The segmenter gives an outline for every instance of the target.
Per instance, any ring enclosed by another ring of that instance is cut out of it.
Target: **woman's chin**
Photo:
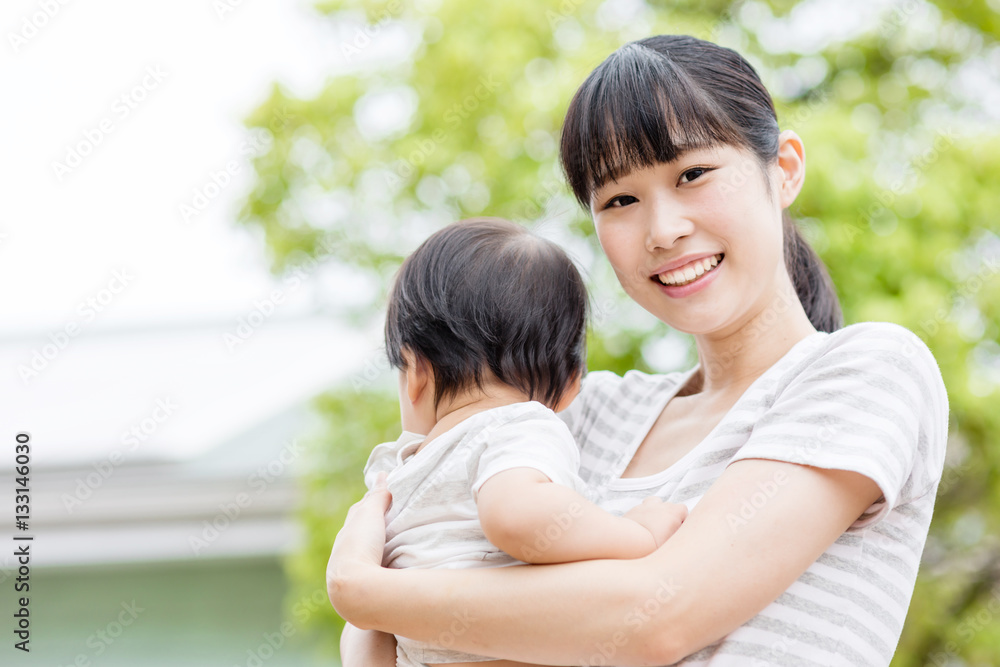
[[[652,294],[648,293],[642,294],[629,293],[631,297],[645,310],[671,328],[690,335],[710,334],[724,328],[733,319],[724,315],[732,310],[716,302],[696,304],[690,301],[672,304],[666,308],[663,296],[657,292]]]

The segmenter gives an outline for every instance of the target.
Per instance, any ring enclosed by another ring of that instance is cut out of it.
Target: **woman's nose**
[[[646,244],[647,250],[654,252],[658,250],[672,248],[678,240],[691,234],[694,229],[693,223],[680,208],[658,200],[653,204],[648,222]]]

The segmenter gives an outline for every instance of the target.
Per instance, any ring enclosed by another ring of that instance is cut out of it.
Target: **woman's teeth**
[[[723,255],[720,254],[692,262],[678,269],[658,275],[660,282],[665,285],[683,285],[691,282],[703,275],[713,270],[721,262]]]

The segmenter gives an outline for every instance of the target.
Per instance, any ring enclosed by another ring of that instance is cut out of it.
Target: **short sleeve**
[[[922,341],[910,331],[896,325],[873,323],[853,326],[830,335],[831,343],[820,356],[803,368],[780,392],[773,404],[755,424],[750,437],[732,461],[755,458],[777,460],[829,469],[856,471],[877,483],[884,496],[861,516],[853,527],[859,528],[875,523],[894,508],[936,490],[943,468],[947,429],[947,398],[937,363]]]
[[[553,482],[573,489],[583,494],[586,490],[578,475],[580,460],[579,451],[567,426],[549,413],[551,417],[525,419],[499,426],[491,431],[488,443],[480,459],[472,487],[474,498],[478,499],[479,488],[491,477],[506,470],[523,467],[533,468],[543,473]]]
[[[366,487],[371,489],[379,472],[384,472],[388,475],[399,466],[399,451],[412,443],[422,441],[425,436],[404,431],[397,441],[382,443],[374,447],[363,469],[363,474]]]

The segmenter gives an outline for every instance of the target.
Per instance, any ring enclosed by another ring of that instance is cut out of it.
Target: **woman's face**
[[[782,146],[767,179],[757,159],[748,151],[727,145],[688,151],[672,162],[634,171],[596,190],[590,203],[599,240],[625,291],[644,308],[670,326],[687,333],[727,335],[739,330],[765,309],[790,282],[783,261],[781,213],[799,191],[804,170],[804,157],[798,137],[791,132],[782,134]]]

